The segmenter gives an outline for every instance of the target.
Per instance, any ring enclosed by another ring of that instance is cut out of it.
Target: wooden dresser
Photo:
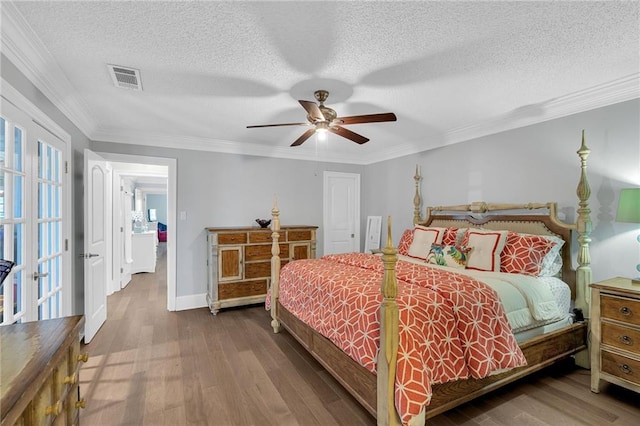
[[[9,325],[0,327],[1,366],[0,401],[1,425],[77,425],[79,421],[79,409],[84,408],[85,400],[80,398],[79,392],[78,375],[81,362],[86,362],[88,356],[80,353],[80,332],[85,319],[82,315],[63,318]]]
[[[214,316],[221,308],[259,303],[264,302],[270,285],[272,232],[269,228],[245,227],[228,227],[224,228],[206,228],[207,234],[207,302]],[[286,264],[289,260],[316,258],[316,234],[317,226],[282,226],[279,237],[281,264]]]
[[[604,380],[635,391],[640,393],[640,284],[634,284],[630,278],[613,278],[600,282],[591,284],[591,368],[591,390],[597,393],[600,389],[600,381]]]

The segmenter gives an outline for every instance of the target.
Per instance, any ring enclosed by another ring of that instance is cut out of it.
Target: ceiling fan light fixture
[[[360,145],[369,141],[369,139],[342,126],[354,124],[396,121],[396,117],[394,113],[384,113],[349,116],[338,117],[336,111],[323,105],[326,99],[327,99],[329,92],[325,90],[318,90],[314,94],[319,104],[304,100],[298,101],[307,113],[307,123],[289,123],[258,125],[247,126],[247,128],[288,126],[306,126],[310,127],[297,139],[290,145],[293,147],[301,145],[315,133],[317,136],[316,141],[323,141],[327,139],[327,131],[336,135],[350,140]]]
[[[325,142],[326,141],[328,137],[328,133],[327,130],[323,130],[319,131],[316,131],[317,139],[317,140],[321,142]]]

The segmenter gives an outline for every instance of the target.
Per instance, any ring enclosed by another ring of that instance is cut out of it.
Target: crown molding
[[[482,137],[489,135],[544,122],[635,99],[640,98],[640,73],[636,73],[583,90],[575,92],[525,107],[490,120],[450,130],[445,135],[446,144],[448,145]]]
[[[64,115],[89,138],[96,126],[94,119],[87,114],[88,108],[74,95],[76,91],[58,65],[56,60],[49,52],[14,5],[9,2],[2,2],[1,11],[1,51]]]
[[[367,155],[357,154],[351,155],[344,152],[319,152],[301,147],[295,149],[239,143],[225,140],[188,137],[173,135],[134,132],[120,129],[104,129],[88,114],[89,110],[75,94],[75,90],[56,62],[13,4],[2,1],[1,11],[2,15],[2,53],[75,125],[91,140],[115,143],[133,144],[178,149],[185,149],[289,159],[366,165],[414,154],[431,149],[425,146],[424,140],[408,142],[401,145],[382,149]],[[640,72],[619,79],[523,108],[486,121],[448,130],[438,138],[449,145],[547,121],[630,100],[640,98]]]
[[[584,90],[553,99],[483,122],[450,130],[439,136],[432,136],[443,141],[446,146],[571,115],[635,99],[640,98],[640,72]],[[107,132],[103,131],[92,136],[92,140],[150,146],[161,146],[167,148],[184,149],[300,160],[306,160],[363,165],[367,165],[415,154],[426,151],[442,144],[437,144],[431,147],[425,146],[425,140],[409,142],[376,151],[367,155],[358,154],[351,156],[343,152],[328,153],[311,151],[303,148],[277,147],[240,143],[223,140],[157,134],[124,132],[117,130]]]
[[[324,151],[320,152],[315,151],[310,145],[293,148],[289,147],[279,147],[242,143],[226,140],[168,135],[164,133],[153,134],[148,132],[137,132],[101,129],[92,139],[93,141],[157,147],[172,149],[182,149],[223,153],[241,155],[257,156],[286,159],[363,165],[362,157],[352,158],[343,152],[335,151],[328,152]]]

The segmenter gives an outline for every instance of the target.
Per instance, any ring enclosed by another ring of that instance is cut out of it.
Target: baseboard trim
[[[176,301],[175,308],[176,311],[186,310],[207,307],[206,293],[201,293],[203,294],[199,294],[184,296],[180,296],[176,297]]]

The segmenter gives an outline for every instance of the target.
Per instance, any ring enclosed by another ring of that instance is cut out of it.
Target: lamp
[[[621,188],[616,217],[616,222],[633,223],[640,223],[640,188],[627,188],[622,190]],[[640,278],[631,280],[636,284],[640,284]],[[640,272],[640,264],[636,265],[636,269]],[[640,244],[640,233],[637,238],[637,239]]]

